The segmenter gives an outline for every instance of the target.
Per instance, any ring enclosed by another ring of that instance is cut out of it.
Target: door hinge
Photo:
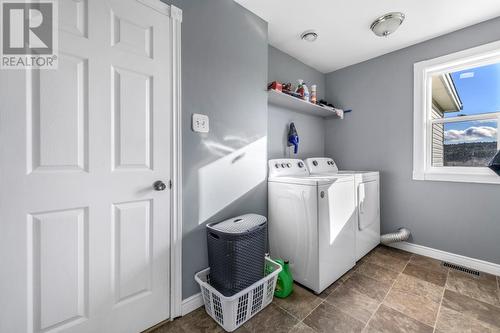
[[[169,180],[169,187],[171,190],[172,186],[172,182],[173,181]]]

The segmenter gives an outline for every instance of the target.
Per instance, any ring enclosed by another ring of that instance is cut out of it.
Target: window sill
[[[472,173],[453,172],[447,171],[431,171],[420,173],[413,171],[413,180],[434,181],[461,182],[472,183],[495,184],[500,184],[500,177],[493,172],[488,169],[486,170],[476,170]]]

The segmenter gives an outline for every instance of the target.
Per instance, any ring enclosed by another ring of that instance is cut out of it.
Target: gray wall
[[[279,158],[288,156],[286,147],[288,127],[290,122],[294,122],[300,139],[299,146],[299,153],[294,157],[303,158],[324,155],[325,131],[325,123],[323,118],[298,113],[269,104],[268,143],[269,158]],[[269,81],[291,82],[296,85],[298,79],[303,79],[308,86],[316,84],[319,99],[324,97],[325,87],[325,75],[318,71],[302,63],[298,60],[283,52],[269,45],[269,52],[268,75]]]
[[[413,99],[413,63],[418,62],[500,39],[500,17],[492,20],[361,63],[327,74],[327,97],[340,106],[354,109],[343,121],[328,120],[326,132],[326,151],[343,169],[372,169],[381,171],[381,204],[382,232],[389,232],[401,226],[408,226],[412,231],[412,242],[422,245],[500,264],[500,185],[421,181],[412,181]]]
[[[229,188],[233,186],[224,175],[232,172],[236,162],[226,163],[225,157],[241,150],[240,157],[245,154],[244,148],[260,139],[264,141],[267,134],[267,23],[231,0],[175,0],[166,2],[183,9],[182,35],[183,153],[183,261],[183,299],[201,291],[194,280],[194,274],[208,266],[206,246],[205,224],[244,213],[251,212],[267,215],[267,186],[264,179],[243,194],[238,188],[233,190],[241,194],[236,200],[223,206],[218,202],[220,210],[205,221],[200,220],[202,201],[217,197],[218,188],[225,186]],[[210,118],[210,133],[204,135],[192,132],[190,123],[192,113],[207,114]],[[266,143],[263,148],[250,154],[259,154],[259,165],[253,166],[262,170],[266,169]],[[209,184],[212,180],[212,187],[202,189],[199,184]],[[208,172],[214,179],[199,179]]]
[[[318,100],[325,96],[325,75],[311,67],[304,64],[302,62],[295,58],[270,45],[268,51],[269,58],[268,75],[269,81],[290,82],[296,85],[298,79],[303,79],[307,86],[309,87],[313,84],[317,85]]]

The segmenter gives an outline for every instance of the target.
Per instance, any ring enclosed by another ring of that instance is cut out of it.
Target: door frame
[[[181,55],[181,34],[182,10],[172,5],[168,5],[160,0],[136,0],[139,2],[161,13],[170,18],[171,50],[171,57],[172,65],[171,69],[172,77],[171,85],[172,89],[172,103],[171,148],[172,154],[170,187],[171,189],[171,210],[170,219],[171,223],[170,234],[170,266],[169,270],[170,284],[170,311],[168,319],[172,320],[182,315],[182,108]]]
[[[183,220],[182,215],[182,115],[182,92],[181,69],[181,34],[182,10],[170,4],[171,29],[172,39],[172,94],[172,148],[173,156],[171,169],[172,177],[171,210],[170,269],[170,319],[173,320],[174,318],[182,315],[182,224]],[[163,4],[160,0],[155,0]]]

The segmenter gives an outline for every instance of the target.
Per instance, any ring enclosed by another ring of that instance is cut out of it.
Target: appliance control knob
[[[298,167],[301,168],[305,165],[301,162],[298,162]]]
[[[291,166],[291,163],[287,163],[287,167],[290,168],[291,168],[292,164]]]
[[[279,168],[279,164],[277,162],[275,165],[275,168]]]
[[[286,166],[285,162],[284,164],[283,162],[281,165],[282,168],[285,168]]]
[[[313,162],[314,167],[315,166],[319,165],[318,164],[318,163],[315,159]]]

